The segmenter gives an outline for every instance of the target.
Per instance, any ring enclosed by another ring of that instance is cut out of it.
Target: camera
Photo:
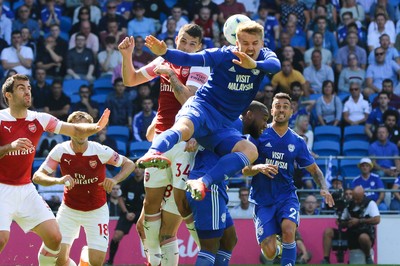
[[[335,202],[334,208],[338,216],[338,219],[339,223],[337,233],[334,237],[332,241],[332,250],[336,251],[336,255],[338,263],[343,263],[344,261],[344,254],[345,252],[348,248],[348,241],[342,226],[342,221],[341,217],[345,208],[347,208],[349,204],[348,200],[345,198],[343,189],[339,189],[339,190],[332,192],[332,196]]]

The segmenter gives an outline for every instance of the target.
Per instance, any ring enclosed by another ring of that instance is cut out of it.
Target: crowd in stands
[[[135,36],[135,46],[133,60],[136,70],[155,59],[144,45],[144,38],[148,35],[156,36],[172,48],[179,29],[187,23],[196,23],[204,29],[203,48],[221,47],[228,44],[222,32],[222,27],[227,18],[234,14],[245,14],[265,27],[264,44],[276,53],[282,64],[282,71],[271,77],[266,77],[256,99],[271,107],[272,99],[277,92],[286,92],[292,96],[294,113],[289,126],[304,137],[310,150],[325,170],[326,156],[333,155],[356,156],[351,174],[337,171],[332,174],[344,176],[343,187],[352,186],[349,177],[363,176],[365,168],[356,168],[362,156],[385,156],[390,158],[372,159],[370,172],[384,180],[382,186],[387,189],[399,187],[400,160],[398,159],[400,144],[399,114],[400,106],[400,3],[396,0],[199,0],[192,1],[178,0],[26,0],[12,1],[0,0],[0,77],[3,82],[11,74],[20,73],[31,77],[33,104],[32,109],[48,112],[64,121],[72,111],[80,110],[89,112],[96,120],[105,108],[111,109],[110,127],[121,126],[127,129],[128,135],[124,145],[101,134],[95,138],[110,145],[124,154],[129,155],[129,143],[145,141],[145,132],[156,114],[159,85],[157,81],[134,87],[125,87],[121,77],[122,58],[116,47],[127,36]],[[337,152],[323,153],[317,151],[319,142],[326,140],[316,134],[316,127],[335,127],[340,129],[340,136],[336,142]],[[366,149],[352,153],[344,148],[350,139],[344,135],[348,127],[363,127],[363,133],[357,148],[367,144]],[[311,178],[299,168],[296,183],[299,188],[311,189],[316,187]],[[52,136],[44,136],[37,156],[45,156],[58,140]],[[386,209],[399,210],[400,193],[395,192],[392,203],[387,202]],[[343,169],[339,163],[333,165],[334,170]],[[7,108],[6,104],[1,99],[0,108]],[[380,194],[378,203],[383,203]],[[369,177],[365,174],[365,185]],[[238,183],[238,187],[247,183]],[[377,204],[384,210],[383,204]]]

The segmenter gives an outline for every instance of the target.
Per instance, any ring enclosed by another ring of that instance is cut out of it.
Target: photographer
[[[350,250],[355,249],[360,249],[364,252],[366,259],[366,264],[374,264],[373,260],[370,253],[371,247],[373,246],[375,238],[375,225],[379,224],[380,220],[380,214],[377,205],[374,201],[367,198],[364,193],[364,189],[360,186],[356,186],[353,191],[353,199],[349,203],[348,207],[345,209],[341,218],[341,223],[347,228],[347,232],[349,247]]]
[[[339,228],[328,228],[324,230],[323,239],[323,253],[324,257],[320,264],[330,264],[330,255],[331,249],[333,245],[333,241],[335,240],[334,250],[338,251],[337,252],[337,256],[338,262],[343,262],[344,251],[347,250],[347,240],[346,231],[344,231],[341,224],[339,224],[343,213],[348,204],[352,199],[353,191],[350,189],[346,189],[343,193],[341,182],[336,182],[332,182],[332,188],[338,189],[332,193],[335,203],[334,208],[339,219],[335,222],[339,225]],[[337,181],[341,181],[339,177]],[[334,184],[336,183],[336,187]]]

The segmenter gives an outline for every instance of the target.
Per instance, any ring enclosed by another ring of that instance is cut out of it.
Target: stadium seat
[[[63,81],[63,92],[68,96],[70,96],[74,94],[78,94],[79,93],[79,89],[81,85],[89,85],[89,83],[87,80],[79,79],[68,79]]]
[[[371,104],[372,104],[375,98],[377,97],[378,93],[373,93],[369,95],[369,99],[368,99]]]
[[[96,95],[104,94],[107,95],[114,90],[114,88],[111,81],[111,78],[101,78],[96,80],[95,80],[93,84],[93,93]]]
[[[316,100],[322,96],[322,94],[318,93],[314,93],[309,95],[309,100]]]
[[[129,156],[133,158],[139,158],[141,157],[147,152],[151,145],[151,142],[145,141],[139,141],[137,142],[131,142],[129,146]]]
[[[344,128],[344,132],[343,137],[344,141],[357,140],[369,141],[368,140],[368,138],[364,131],[364,126],[362,125],[355,125],[353,126],[347,126]]]
[[[369,142],[365,141],[357,140],[349,140],[351,141],[346,141],[343,143],[342,154],[345,156],[368,156]]]
[[[349,94],[351,93],[346,92],[339,92],[338,96],[342,102],[351,95]]]
[[[319,167],[325,176],[329,165],[329,159],[327,158],[323,159],[316,159],[315,161],[316,163]],[[331,171],[331,175],[333,176],[337,176],[335,175],[339,174],[339,167],[338,160],[336,159],[332,159],[331,164],[332,164]]]
[[[325,125],[323,126],[319,126],[315,127],[314,132],[314,141],[324,141],[328,140],[333,141],[340,143],[341,139],[341,131],[340,127],[336,126]]]
[[[72,26],[72,18],[68,16],[61,16],[60,19],[60,31],[67,33],[71,30]]]
[[[340,168],[342,176],[345,178],[345,186],[348,188],[354,178],[355,177],[359,175],[360,175],[360,170],[357,165],[359,162],[359,160],[357,159],[342,159],[340,163]]]
[[[99,105],[99,114],[101,115],[103,112],[105,108],[105,104],[107,96],[108,95],[102,94],[98,94],[100,95],[95,95],[91,96],[91,100],[92,100],[98,103]]]
[[[120,154],[126,156],[127,154],[127,147],[126,143],[118,140],[116,140],[117,147],[119,155]]]
[[[314,142],[313,149],[311,150],[320,156],[328,156],[333,155],[331,156],[336,156],[340,154],[340,145],[338,141],[322,140],[323,141],[318,141]]]
[[[112,125],[108,127],[107,132],[107,136],[108,136],[116,140],[118,140],[127,143],[129,140],[130,135],[129,128],[125,126]]]
[[[74,104],[79,102],[80,100],[80,96],[78,94],[74,94],[70,96],[69,96],[71,100],[71,103]]]

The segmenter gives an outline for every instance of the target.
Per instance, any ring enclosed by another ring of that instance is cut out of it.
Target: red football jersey
[[[0,110],[0,147],[11,143],[18,138],[29,138],[35,147],[29,150],[19,150],[7,153],[4,157],[0,158],[0,183],[11,185],[23,185],[31,182],[31,177],[32,165],[35,155],[37,145],[43,132],[45,131],[58,133],[61,127],[62,122],[50,114],[32,111],[28,111],[26,119],[15,119],[10,113],[9,108]]]
[[[173,90],[170,85],[169,77],[162,75],[160,78],[160,95],[159,95],[157,116],[156,133],[158,134],[172,127],[175,121],[175,117],[181,107],[181,105],[175,97]],[[152,63],[141,69],[142,74],[150,80],[158,76],[154,72],[154,68],[160,65],[164,65],[172,69],[182,84],[193,86],[200,88],[207,81],[210,71],[208,67],[183,67],[174,65],[166,61],[162,58],[158,56]]]
[[[98,185],[106,178],[106,164],[110,164],[119,167],[122,163],[122,157],[112,149],[96,142],[89,141],[88,147],[84,153],[75,153],[71,147],[71,141],[67,141],[55,146],[49,154],[42,166],[47,172],[51,173],[55,171],[59,164],[62,176],[69,175],[74,178],[75,186],[70,190],[64,189],[64,201],[67,206],[73,209],[83,211],[89,211],[97,209],[104,205],[107,200],[105,191],[103,187]]]

